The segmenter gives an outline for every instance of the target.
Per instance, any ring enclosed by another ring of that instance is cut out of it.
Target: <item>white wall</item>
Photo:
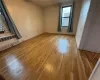
[[[45,25],[45,32],[54,33],[59,33],[57,30],[58,29],[58,25],[59,13],[59,6],[57,5],[52,5],[54,6],[50,6],[44,9]],[[76,32],[77,25],[79,18],[80,11],[81,5],[81,0],[76,0],[74,14],[74,16],[73,20],[74,18],[73,23],[73,32],[72,33],[68,33],[67,30],[67,28],[62,28],[62,32],[59,32],[62,34],[75,34]],[[65,3],[66,5],[71,4],[73,3],[71,2],[67,2],[69,3]]]
[[[81,40],[83,33],[84,28],[87,18],[90,5],[91,0],[83,0],[82,5],[80,16],[78,25],[77,29],[76,38],[77,46],[79,49],[81,41]]]
[[[44,18],[43,13],[43,9],[36,5],[32,3],[28,2],[24,0],[4,0],[5,3],[11,16],[14,21],[14,22],[17,27],[17,28],[21,34],[23,39],[26,40],[38,35],[44,32],[44,27],[43,23],[44,25],[43,16]]]
[[[44,9],[44,13],[45,21],[45,32],[54,33],[58,32],[57,31],[58,23],[59,16],[58,18],[59,14],[59,9],[58,5],[54,5],[49,7],[48,7]]]
[[[100,34],[100,10],[99,12],[100,8],[100,0],[92,0],[91,3],[90,9],[88,15],[87,19],[83,33],[83,35],[81,40],[80,49],[86,50],[94,52],[100,52],[100,36],[99,38]]]

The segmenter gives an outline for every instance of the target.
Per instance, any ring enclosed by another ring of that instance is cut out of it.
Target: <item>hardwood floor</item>
[[[89,77],[100,55],[95,53],[93,53],[86,51],[81,51],[77,49],[75,40],[73,36],[60,35],[48,34],[43,34],[39,36],[32,39],[26,41],[14,47],[4,51],[0,52],[0,73],[5,79],[6,80],[88,80]]]

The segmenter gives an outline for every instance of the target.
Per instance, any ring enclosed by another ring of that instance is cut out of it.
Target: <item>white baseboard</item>
[[[100,80],[100,59],[99,59],[93,71],[88,80]]]

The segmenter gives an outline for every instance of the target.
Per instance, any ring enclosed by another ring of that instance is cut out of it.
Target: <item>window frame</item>
[[[62,6],[61,9],[61,27],[69,27],[70,25],[71,13],[72,9],[72,5],[65,5],[67,6]],[[70,16],[68,17],[62,17],[63,9],[64,8],[66,7],[71,7],[70,14]],[[62,19],[64,18],[69,18],[69,21],[68,26],[62,26]]]

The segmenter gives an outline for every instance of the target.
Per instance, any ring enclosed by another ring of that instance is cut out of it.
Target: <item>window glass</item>
[[[0,31],[3,31],[7,29],[7,25],[3,14],[2,15],[2,11],[0,7]]]
[[[1,15],[2,17],[1,12],[1,8],[0,11],[0,31],[3,31],[2,22],[2,20],[1,17],[2,19]]]
[[[69,24],[69,18],[62,18],[62,26],[68,26]]]
[[[69,17],[70,15],[71,7],[65,7],[63,8],[62,17]]]

